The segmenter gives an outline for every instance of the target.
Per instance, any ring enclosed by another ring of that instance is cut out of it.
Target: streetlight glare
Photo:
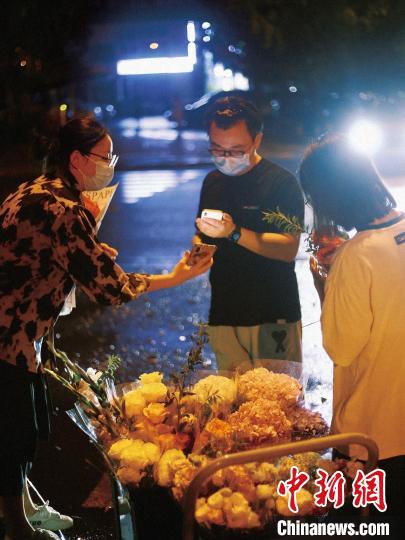
[[[365,119],[363,120],[359,120],[352,125],[348,132],[348,136],[350,143],[354,149],[371,155],[376,153],[381,148],[383,141],[383,133],[380,127],[375,123]]]

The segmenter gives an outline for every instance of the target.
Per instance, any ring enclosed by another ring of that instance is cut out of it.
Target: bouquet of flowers
[[[262,367],[228,377],[212,373],[193,384],[189,381],[202,363],[202,349],[206,341],[205,330],[201,327],[183,367],[166,381],[160,372],[145,373],[131,384],[116,388],[113,381],[119,362],[118,357],[109,357],[106,369],[85,371],[60,351],[54,351],[63,363],[65,370],[63,374],[48,369],[50,374],[72,391],[79,400],[82,411],[122,484],[135,488],[153,484],[169,490],[177,501],[181,502],[188,486],[198,471],[212,460],[225,454],[266,445],[325,435],[329,428],[319,413],[306,409],[302,403],[302,389],[299,381],[287,375],[273,373]],[[214,474],[206,484],[197,505],[196,520],[204,526],[218,525],[226,528],[247,529],[263,527],[276,516],[290,515],[285,498],[277,493],[276,484],[286,476],[293,464],[311,475],[313,470],[321,465],[330,470],[334,469],[330,461],[325,465],[320,453],[277,459],[274,463],[251,463],[246,465],[229,467]],[[313,502],[313,482],[301,491],[298,503],[300,515],[311,515],[316,511]]]

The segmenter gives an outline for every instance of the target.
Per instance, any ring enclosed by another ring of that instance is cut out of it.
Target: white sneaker
[[[50,531],[45,530],[41,529],[36,529],[32,536],[31,535],[30,540],[60,540],[59,536]]]
[[[37,507],[37,511],[27,517],[30,524],[36,529],[44,529],[50,531],[64,530],[73,526],[73,520],[70,516],[62,515],[49,506],[49,501],[45,501],[43,505]]]

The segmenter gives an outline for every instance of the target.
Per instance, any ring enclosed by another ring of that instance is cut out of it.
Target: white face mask
[[[250,167],[250,154],[245,154],[240,157],[213,157],[213,161],[215,165],[222,173],[226,175],[233,176],[241,174],[242,172]]]
[[[95,161],[89,157],[88,159],[94,163],[96,167],[96,171],[94,175],[88,175],[84,174],[82,170],[78,168],[77,169],[81,174],[81,183],[83,190],[90,191],[95,191],[100,190],[108,186],[111,182],[113,178],[114,174],[114,167],[109,166],[107,162],[101,161]]]

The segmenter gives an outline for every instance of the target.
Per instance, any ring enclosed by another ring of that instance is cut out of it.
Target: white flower
[[[102,375],[103,373],[93,368],[88,368],[86,371],[87,376],[93,381],[91,382],[97,383],[99,379]]]
[[[215,396],[212,407],[215,409],[216,407],[229,407],[236,400],[237,388],[235,382],[231,379],[223,376],[215,375],[209,375],[196,383],[193,388],[193,392],[200,403],[205,404],[210,397]]]

